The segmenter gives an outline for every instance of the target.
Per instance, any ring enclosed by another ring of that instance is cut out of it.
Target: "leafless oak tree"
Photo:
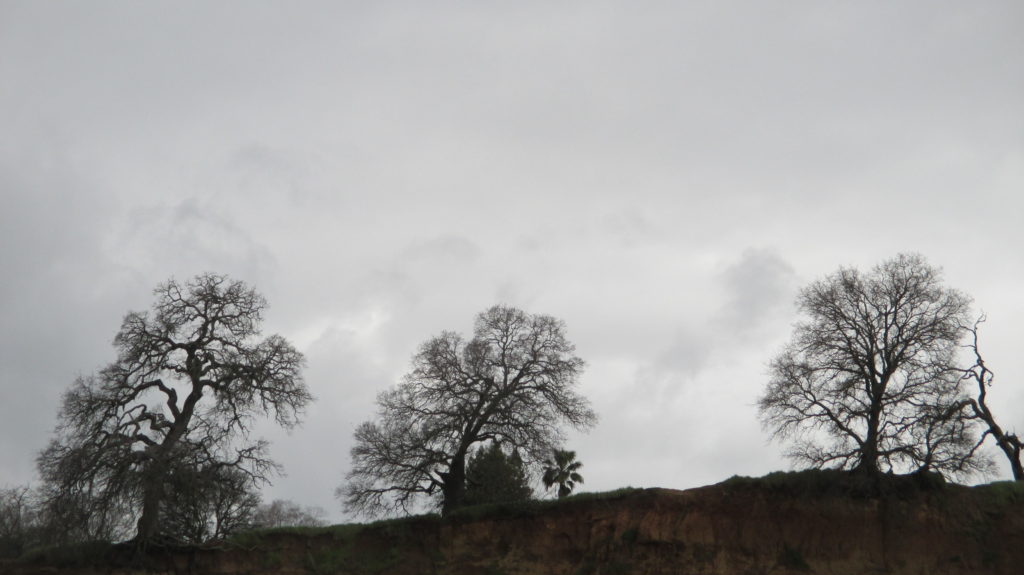
[[[411,370],[400,385],[378,395],[379,414],[377,420],[362,423],[355,432],[356,445],[352,450],[352,468],[338,494],[348,510],[366,515],[409,512],[419,499],[439,499],[443,514],[461,506],[466,484],[466,460],[471,450],[482,441],[495,440],[524,454],[527,460],[539,461],[564,439],[562,429],[565,424],[577,429],[589,428],[597,419],[587,400],[573,389],[585,362],[574,355],[575,348],[565,337],[563,322],[547,315],[531,315],[512,307],[496,306],[478,315],[471,341],[449,331],[425,342],[413,359]]]
[[[902,254],[875,267],[868,275],[846,267],[800,291],[797,306],[807,319],[797,324],[791,342],[770,364],[770,381],[758,404],[762,421],[775,437],[794,441],[788,455],[811,466],[849,468],[871,473],[882,471],[935,471],[966,476],[984,466],[983,458],[975,457],[975,425],[957,414],[964,398],[956,358],[970,300],[965,294],[942,285],[940,269],[929,266],[921,256]]]
[[[254,485],[267,479],[277,467],[266,455],[266,442],[248,440],[254,417],[272,415],[281,426],[293,427],[311,398],[300,374],[304,357],[279,335],[259,339],[265,300],[254,289],[221,275],[203,274],[183,285],[171,280],[157,287],[152,312],[128,312],[114,341],[119,358],[96,374],[79,378],[64,396],[55,438],[37,459],[51,507],[60,512],[78,510],[101,531],[128,517],[136,517],[136,540],[145,545],[162,531],[179,507],[213,493],[242,478]]]

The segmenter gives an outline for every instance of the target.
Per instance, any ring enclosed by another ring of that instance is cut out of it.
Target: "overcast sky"
[[[274,454],[288,472],[264,493],[326,508],[333,519],[345,519],[332,493],[347,471],[354,427],[373,415],[375,394],[398,382],[418,344],[445,329],[469,333],[475,314],[498,302],[562,318],[587,367],[580,384],[602,419],[590,434],[572,436],[589,490],[650,486],[686,488],[790,467],[758,425],[754,403],[766,384],[766,364],[792,333],[796,289],[842,265],[869,267],[904,250],[922,253],[989,315],[982,346],[998,380],[990,398],[1005,426],[1024,428],[1024,297],[1024,3],[1018,2],[289,2],[0,2],[0,486],[33,481],[35,456],[51,435],[61,394],[74,379],[115,359],[111,341],[126,311],[148,309],[157,283],[213,270],[251,283],[269,299],[265,330],[288,337],[308,357],[307,383],[317,398],[302,427],[289,434],[265,426]]]

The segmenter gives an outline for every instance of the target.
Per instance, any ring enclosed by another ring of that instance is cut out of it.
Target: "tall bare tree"
[[[350,511],[371,515],[410,511],[421,498],[439,498],[443,514],[461,506],[466,486],[466,461],[472,447],[483,441],[497,441],[524,454],[527,460],[539,461],[562,440],[564,424],[580,430],[591,427],[597,419],[587,400],[574,390],[584,362],[574,355],[575,348],[565,337],[563,322],[547,315],[531,315],[512,307],[495,306],[477,316],[473,337],[468,341],[449,331],[425,342],[413,359],[412,369],[399,386],[378,395],[379,418],[360,424],[355,433],[356,444],[352,451],[352,468],[338,494]]]
[[[970,474],[985,465],[982,458],[974,457],[975,427],[972,422],[956,415],[964,399],[956,359],[970,302],[967,296],[942,284],[940,270],[927,264],[921,256],[904,254],[883,262],[867,274],[845,267],[801,290],[796,303],[806,319],[796,325],[792,341],[770,364],[771,379],[758,405],[763,424],[778,438],[794,440],[788,455],[811,466],[851,468],[865,472],[931,470],[954,474]]]
[[[302,355],[281,336],[260,337],[260,324],[267,301],[253,289],[219,274],[202,274],[183,285],[171,279],[157,288],[152,312],[128,312],[114,341],[118,359],[94,375],[82,377],[65,393],[55,438],[37,459],[52,508],[60,512],[79,510],[101,532],[127,516],[136,517],[136,540],[144,545],[162,533],[163,518],[185,503],[177,497],[202,498],[200,491],[215,491],[243,476],[253,485],[267,480],[277,467],[266,455],[266,442],[249,440],[249,431],[256,416],[273,416],[282,427],[294,427],[311,397],[301,377]],[[178,480],[185,476],[203,479],[186,483]]]
[[[988,390],[994,379],[994,374],[986,364],[979,350],[978,331],[979,325],[986,320],[983,315],[968,330],[970,339],[967,347],[971,350],[975,360],[973,365],[964,370],[963,379],[972,382],[976,385],[977,397],[969,399],[970,415],[983,422],[985,430],[978,442],[978,446],[991,436],[1008,461],[1015,481],[1024,481],[1024,466],[1021,459],[1022,439],[1013,432],[1006,431],[997,421],[988,403]]]

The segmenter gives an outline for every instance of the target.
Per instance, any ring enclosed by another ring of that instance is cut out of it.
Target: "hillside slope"
[[[806,574],[835,575],[877,573],[925,575],[964,574],[1018,575],[1024,572],[1024,487],[1006,482],[972,488],[953,485],[920,485],[907,479],[878,490],[834,481],[834,474],[775,474],[759,479],[736,478],[718,485],[683,491],[660,489],[628,490],[515,507],[470,508],[450,518],[420,517],[374,524],[254,534],[214,548],[182,550],[153,558],[148,572],[207,575],[275,575],[335,573],[564,574],[640,574],[707,575]],[[117,559],[114,553],[105,567],[64,570],[60,573],[143,573]],[[20,574],[54,572],[41,565],[18,568]]]

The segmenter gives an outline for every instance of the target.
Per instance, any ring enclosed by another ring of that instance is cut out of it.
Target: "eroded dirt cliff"
[[[834,575],[880,573],[916,575],[963,574],[1020,575],[1024,570],[1024,491],[1015,485],[1001,484],[972,488],[950,485],[920,489],[909,484],[874,494],[816,484],[737,479],[718,485],[684,491],[657,489],[636,490],[526,506],[471,509],[450,518],[423,517],[361,526],[342,526],[313,531],[268,533],[204,549],[179,550],[152,557],[146,569],[113,556],[106,566],[60,570],[42,565],[17,567],[18,574],[54,573],[97,574],[295,575],[339,573],[431,574],[640,574],[713,575],[802,574]]]

